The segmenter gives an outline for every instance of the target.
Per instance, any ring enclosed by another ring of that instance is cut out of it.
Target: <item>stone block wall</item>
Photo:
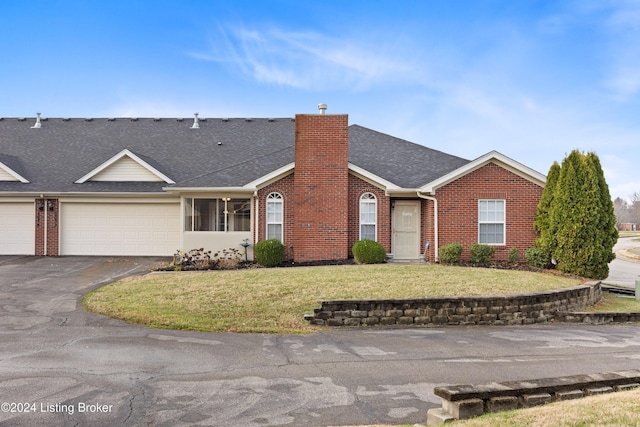
[[[454,325],[503,325],[532,324],[550,321],[560,312],[578,311],[596,304],[602,297],[601,283],[597,281],[566,289],[533,294],[487,297],[460,297],[387,300],[337,300],[321,301],[321,307],[314,309],[314,314],[305,316],[311,324],[331,326],[406,325],[429,325],[433,326]]]

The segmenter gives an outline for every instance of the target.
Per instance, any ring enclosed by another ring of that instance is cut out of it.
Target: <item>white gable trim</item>
[[[351,163],[349,163],[348,166],[350,171],[361,178],[370,183],[378,187],[387,191],[399,190],[401,187],[362,168]]]
[[[76,181],[74,183],[84,183],[90,180],[101,172],[105,170],[124,157],[128,157],[137,163],[152,174],[156,176],[161,180],[169,184],[174,184],[176,183],[164,174],[153,167],[136,155],[127,149],[124,149],[113,157]]]
[[[493,162],[515,174],[544,188],[546,180],[546,176],[506,156],[496,151],[492,151],[484,155],[457,169],[421,187],[419,191],[423,193],[433,193],[436,189],[448,184],[457,179],[482,167],[489,163]]]
[[[4,175],[8,175],[12,178],[11,181],[18,181],[22,183],[29,183],[29,181],[13,170],[4,164],[5,163],[0,162],[0,171],[5,173],[0,173],[0,176]]]
[[[243,188],[250,189],[256,189],[267,185],[289,174],[294,171],[294,161],[282,167],[277,169],[272,172],[261,177],[244,185]]]

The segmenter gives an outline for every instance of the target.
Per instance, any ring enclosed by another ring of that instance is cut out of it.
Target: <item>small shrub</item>
[[[186,252],[185,251],[177,250],[173,257],[172,266],[177,267],[176,271],[182,270],[185,267],[189,267],[192,269],[208,269],[212,262],[211,251],[206,251],[202,248],[197,249],[193,249]]]
[[[258,263],[266,267],[273,267],[280,264],[284,258],[284,245],[277,239],[262,240],[254,245],[254,252],[255,258]]]
[[[461,258],[462,250],[462,246],[457,243],[452,243],[440,247],[439,252],[439,258],[440,262],[448,264],[452,264],[459,263]]]
[[[220,269],[226,270],[231,269],[237,269],[240,264],[242,259],[242,255],[239,250],[234,248],[225,249],[220,252],[216,252],[213,257],[212,262]]]
[[[485,244],[475,243],[470,246],[470,257],[472,263],[486,263],[490,261],[493,256],[495,252],[495,247]]]
[[[386,256],[386,251],[381,244],[372,240],[364,239],[357,242],[353,245],[352,250],[355,260],[359,263],[366,264],[384,263]]]
[[[520,257],[518,248],[510,248],[509,250],[508,257],[510,263],[514,264],[519,262],[520,261]]]
[[[547,268],[551,265],[551,261],[549,257],[545,254],[543,250],[539,248],[534,247],[525,250],[525,257],[529,265],[539,268]]]

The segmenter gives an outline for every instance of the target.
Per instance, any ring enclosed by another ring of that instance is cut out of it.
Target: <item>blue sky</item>
[[[494,149],[545,174],[554,161],[561,161],[573,148],[598,153],[613,197],[627,198],[640,190],[640,0],[494,1],[439,0],[345,1],[324,0],[236,1],[6,0],[0,2],[0,80],[0,117],[34,117],[38,111],[45,117],[188,117],[198,111],[202,117],[292,117],[297,113],[317,113],[317,103],[327,103],[329,113],[347,113],[351,122],[472,160]]]

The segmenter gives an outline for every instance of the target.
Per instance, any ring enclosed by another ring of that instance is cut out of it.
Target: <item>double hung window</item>
[[[478,243],[492,245],[506,245],[505,232],[505,200],[479,200],[478,209],[479,238]]]
[[[377,201],[375,197],[372,193],[364,193],[360,198],[360,239],[367,239],[377,241]]]
[[[266,205],[266,239],[276,239],[283,243],[283,198],[281,194],[277,193],[271,193],[267,196]]]

